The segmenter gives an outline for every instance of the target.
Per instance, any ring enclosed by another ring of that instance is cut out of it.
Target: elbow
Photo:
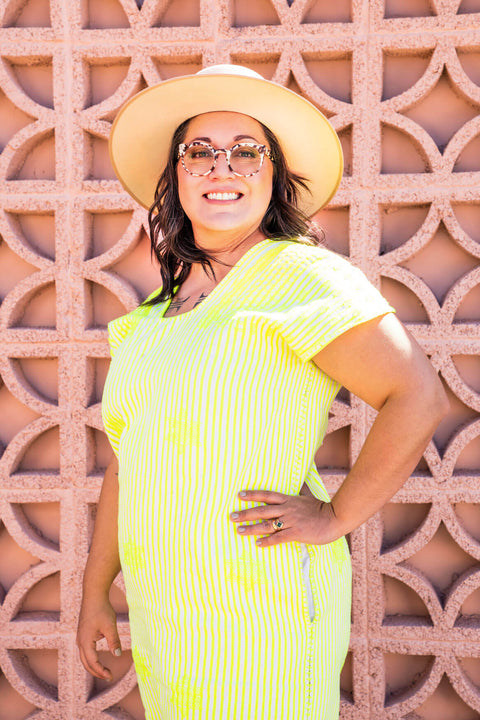
[[[440,379],[433,367],[429,365],[426,372],[418,373],[411,377],[405,384],[401,393],[406,400],[412,410],[416,413],[417,419],[423,418],[423,420],[433,434],[438,426],[451,410],[448,396]]]
[[[431,416],[432,422],[436,428],[440,423],[449,413],[451,409],[449,400],[442,383],[438,375],[434,373],[430,386],[427,391],[428,405],[428,409]]]

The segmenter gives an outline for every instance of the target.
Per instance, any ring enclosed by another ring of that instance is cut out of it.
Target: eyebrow
[[[233,139],[234,142],[237,142],[243,139],[250,139],[256,141],[254,142],[258,142],[258,140],[251,135],[245,134],[236,135]],[[211,144],[212,142],[211,138],[207,137],[196,137],[190,142],[199,141],[203,141]]]

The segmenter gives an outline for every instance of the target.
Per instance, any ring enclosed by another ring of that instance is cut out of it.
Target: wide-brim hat
[[[311,103],[294,92],[276,83],[267,80],[251,69],[236,65],[217,65],[206,68],[195,74],[176,77],[145,89],[134,96],[120,109],[113,124],[109,140],[110,158],[117,177],[130,195],[144,207],[151,207],[158,180],[166,165],[172,138],[177,127],[186,120],[200,114],[216,111],[231,111],[248,115],[267,126],[276,136],[282,148],[289,169],[307,179],[310,193],[302,189],[299,194],[299,207],[309,217],[326,204],[337,190],[343,172],[343,156],[338,136],[327,118]]]

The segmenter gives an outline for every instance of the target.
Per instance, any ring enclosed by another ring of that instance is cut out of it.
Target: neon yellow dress
[[[185,314],[164,318],[169,301],[131,312],[109,323],[112,361],[104,389],[102,410],[105,429],[119,461],[119,549],[127,593],[134,660],[147,720],[335,720],[339,710],[339,676],[348,648],[350,626],[351,566],[345,538],[324,546],[290,542],[267,548],[256,547],[255,536],[242,537],[228,514],[260,503],[242,503],[237,496],[240,489],[266,489],[296,496],[305,480],[316,497],[329,499],[313,461],[326,431],[329,409],[340,386],[309,360],[329,342],[353,326],[393,310],[361,272],[344,259],[325,249],[291,241],[264,240],[249,249],[201,304]]]

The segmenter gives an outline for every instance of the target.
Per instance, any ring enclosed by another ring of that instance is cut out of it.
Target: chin
[[[251,227],[251,224],[246,224],[245,222],[239,223],[238,219],[232,218],[226,218],[224,219],[220,219],[216,221],[205,222],[203,225],[206,231],[215,232],[229,231],[233,231],[238,230],[240,233],[245,228]]]

